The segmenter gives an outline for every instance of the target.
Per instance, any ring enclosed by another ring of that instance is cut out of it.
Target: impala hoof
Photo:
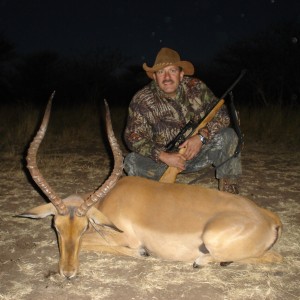
[[[234,262],[232,261],[228,261],[230,262],[220,262],[220,266],[225,267],[231,264],[232,263]]]
[[[146,257],[150,256],[149,253],[146,248],[142,247],[139,249],[139,252],[140,256]]]

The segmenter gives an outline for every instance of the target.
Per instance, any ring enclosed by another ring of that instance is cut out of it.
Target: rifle
[[[230,93],[231,93],[233,89],[246,73],[245,69],[241,71],[241,72],[237,79],[234,82],[225,92],[217,103],[205,117],[201,119],[199,123],[195,124],[190,121],[183,127],[173,140],[169,142],[166,146],[166,151],[171,151],[178,150],[178,146],[184,142],[188,137],[196,135],[200,129],[204,128],[214,117],[223,105],[225,101],[225,97]],[[176,181],[177,174],[181,171],[175,167],[168,167],[162,176],[159,181],[162,182],[167,182],[172,183]],[[178,153],[184,154],[186,148],[181,148]]]

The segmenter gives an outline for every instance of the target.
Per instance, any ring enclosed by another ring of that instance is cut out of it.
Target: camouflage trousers
[[[232,128],[224,128],[217,134],[214,137],[210,142],[205,145],[203,145],[201,150],[197,156],[191,160],[186,162],[186,169],[181,173],[190,173],[199,171],[211,165],[215,167],[215,175],[217,179],[228,178],[236,179],[241,175],[242,171],[240,153],[238,156],[230,158],[234,153],[238,142],[238,138],[235,132]],[[167,164],[156,162],[150,158],[141,155],[137,153],[131,152],[125,157],[124,164],[124,170],[128,176],[138,176],[145,177],[150,179],[159,180],[167,168]]]

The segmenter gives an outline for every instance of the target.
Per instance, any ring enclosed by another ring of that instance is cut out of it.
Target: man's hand
[[[185,162],[194,158],[201,150],[203,144],[202,143],[198,135],[194,135],[189,138],[179,146],[179,149],[185,149],[184,153],[171,153],[162,151],[159,156],[159,159],[170,167],[174,167],[180,170],[180,172],[184,170],[185,170]],[[207,128],[201,128],[201,134],[208,139],[209,135]]]
[[[183,155],[184,156],[186,160],[190,160],[194,158],[201,150],[202,146],[202,143],[198,135],[196,135],[189,138],[183,143],[179,146],[180,149],[185,148],[185,151]]]
[[[159,159],[170,167],[174,167],[179,169],[181,171],[185,170],[185,164],[186,160],[185,156],[179,153],[170,153],[162,151],[159,156]]]

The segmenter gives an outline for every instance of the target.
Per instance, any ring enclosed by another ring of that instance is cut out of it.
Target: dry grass
[[[243,193],[258,203],[279,213],[284,225],[284,234],[274,248],[284,256],[284,263],[274,265],[243,265],[233,264],[225,268],[214,264],[201,269],[193,269],[191,264],[161,261],[153,258],[143,260],[100,253],[81,252],[80,256],[81,264],[78,277],[69,281],[57,274],[58,252],[55,233],[51,228],[51,219],[39,220],[32,220],[13,218],[13,214],[20,213],[29,208],[44,202],[30,184],[13,160],[6,160],[4,167],[10,170],[9,175],[3,171],[0,176],[2,196],[0,202],[1,231],[0,254],[1,267],[0,272],[0,299],[136,299],[228,299],[232,300],[249,299],[299,299],[300,291],[298,280],[300,268],[299,254],[300,222],[299,217],[300,205],[298,199],[299,189],[295,182],[299,182],[300,170],[299,164],[288,164],[289,161],[299,161],[299,154],[286,151],[272,149],[272,156],[263,146],[248,145],[244,152],[244,160]],[[48,148],[48,152],[41,155],[41,170],[52,185],[63,197],[77,189],[80,192],[89,191],[103,181],[110,169],[107,153],[101,151],[100,160],[95,154],[88,157],[83,154],[71,154],[67,152],[58,156],[52,155]],[[201,183],[214,188],[215,183],[211,177],[205,177]],[[270,171],[268,166],[274,166]],[[69,157],[66,161],[64,156]]]
[[[300,135],[297,133],[300,126],[300,109],[296,107],[293,108],[276,106],[272,106],[265,108],[255,108],[251,109],[245,108],[241,108],[240,112],[241,122],[241,126],[247,138],[251,140],[261,141],[273,143],[287,144],[291,146],[300,145]]]
[[[105,141],[103,138],[104,127],[103,120],[103,107],[102,103],[97,104],[85,104],[75,105],[71,107],[63,107],[54,101],[51,119],[47,135],[43,143],[46,150],[50,146],[52,151],[61,149],[61,145],[67,145],[70,147],[75,147],[79,140],[81,144],[87,143],[89,145],[95,138],[95,143],[98,147],[102,146]],[[245,108],[240,108],[241,127],[246,139],[259,142],[261,141],[273,143],[287,144],[291,146],[300,146],[300,135],[297,133],[300,126],[300,113],[299,109],[292,109],[276,106],[268,108],[255,108],[251,109]],[[2,137],[0,143],[0,151],[10,155],[20,154],[27,146],[36,130],[42,115],[43,111],[39,111],[31,105],[23,104],[15,107],[9,106],[2,107],[0,111],[0,133]],[[114,129],[120,141],[122,140],[122,133],[126,122],[127,114],[127,107],[111,107],[112,119]]]

